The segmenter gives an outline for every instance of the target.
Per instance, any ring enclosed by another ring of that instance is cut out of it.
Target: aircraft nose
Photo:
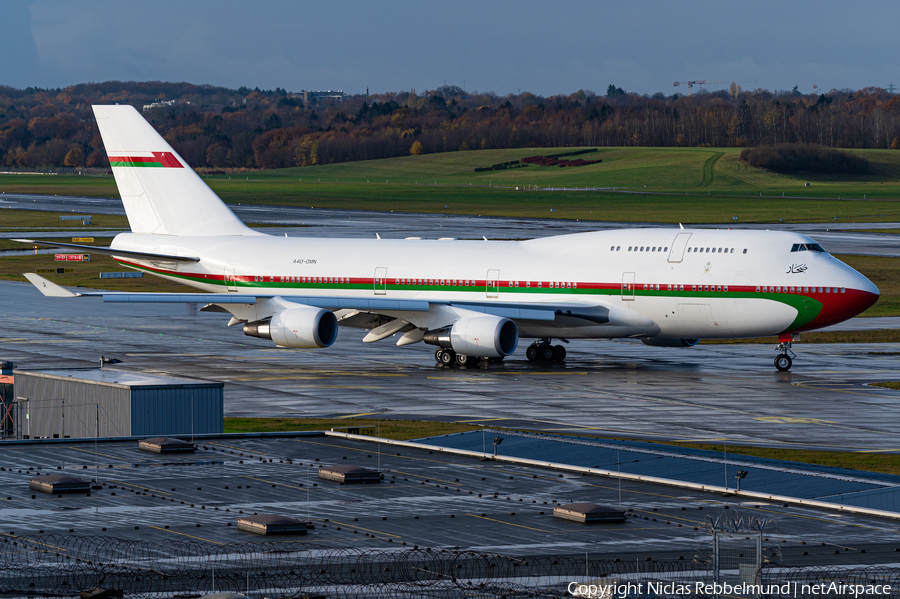
[[[876,285],[867,278],[861,275],[857,283],[857,287],[859,290],[876,296],[876,301],[879,295],[880,297],[880,292]]]

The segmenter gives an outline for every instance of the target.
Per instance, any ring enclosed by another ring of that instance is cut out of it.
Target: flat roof
[[[777,503],[635,481],[621,481],[540,467],[498,462],[434,451],[324,436],[262,437],[227,436],[196,439],[196,454],[161,456],[140,451],[135,441],[86,442],[16,444],[2,445],[5,463],[0,473],[2,534],[15,536],[47,534],[104,537],[153,543],[188,538],[213,545],[246,542],[246,537],[236,529],[238,517],[273,513],[306,520],[308,513],[315,527],[304,537],[280,536],[282,542],[303,541],[324,547],[387,550],[421,548],[469,550],[523,556],[589,556],[593,559],[647,560],[691,560],[704,538],[706,520],[728,512],[775,520],[765,537],[779,546],[786,565],[847,565],[896,563],[900,534],[896,522],[873,516]],[[103,488],[84,495],[56,497],[29,491],[29,479],[43,474],[67,474],[92,479],[97,472]],[[555,505],[588,502],[616,508],[629,513],[625,521],[589,527],[552,517]],[[318,465],[342,463],[344,459],[385,473],[380,485],[340,485],[324,483],[317,478]]]
[[[66,380],[73,380],[96,384],[128,388],[141,387],[167,387],[171,388],[186,387],[224,387],[223,382],[169,376],[164,374],[149,374],[144,371],[134,371],[122,368],[110,367],[102,368],[68,368],[31,370],[17,369],[13,371],[14,376],[21,375]]]

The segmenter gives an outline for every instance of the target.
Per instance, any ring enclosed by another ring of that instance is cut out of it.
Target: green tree
[[[68,167],[80,167],[84,165],[84,152],[80,146],[73,146],[64,157],[64,165]]]

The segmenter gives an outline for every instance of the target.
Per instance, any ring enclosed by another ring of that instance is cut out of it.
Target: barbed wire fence
[[[95,587],[120,590],[127,596],[151,599],[198,596],[214,592],[234,592],[256,597],[324,596],[329,597],[416,597],[440,599],[455,597],[572,597],[566,587],[572,583],[645,585],[631,597],[684,597],[686,593],[648,588],[647,582],[693,584],[714,582],[709,562],[693,560],[669,561],[596,560],[567,556],[521,557],[484,552],[425,549],[384,550],[332,547],[318,544],[268,541],[217,545],[190,540],[151,542],[96,536],[39,535],[0,537],[0,594],[67,596]],[[764,586],[791,584],[804,598],[803,589],[824,582],[854,585],[891,584],[894,596],[900,596],[900,568],[875,567],[850,569],[818,567],[790,568],[764,566],[760,580]],[[688,596],[705,596],[699,591]],[[759,595],[779,596],[778,592]]]

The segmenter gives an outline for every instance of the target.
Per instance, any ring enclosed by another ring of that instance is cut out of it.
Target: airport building
[[[134,372],[125,369],[108,368],[33,370],[13,370],[14,401],[6,405],[8,437],[24,439],[47,438],[75,438],[186,435],[217,433],[223,432],[223,383]]]

